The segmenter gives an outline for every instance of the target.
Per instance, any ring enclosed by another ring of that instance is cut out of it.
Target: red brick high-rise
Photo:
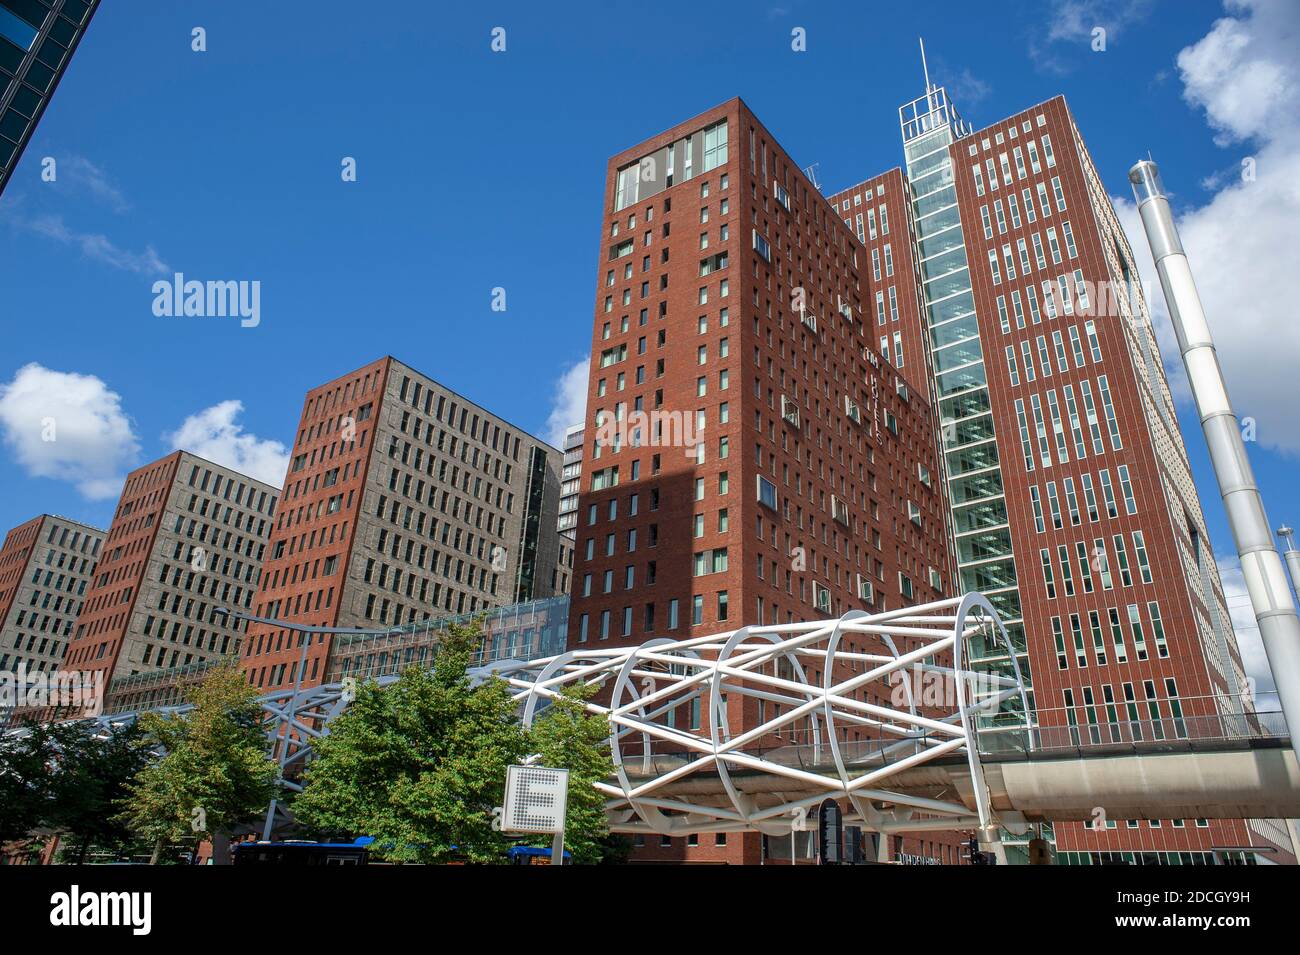
[[[934,416],[928,403],[878,351],[869,304],[877,286],[864,265],[864,251],[827,201],[740,99],[733,99],[615,156],[607,167],[570,619],[569,646],[638,644],[655,637],[704,635],[748,625],[833,617],[855,608],[879,611],[951,594],[953,580]],[[642,861],[759,862],[760,838],[734,835],[638,845]],[[901,845],[907,853],[957,862],[958,837],[926,834]],[[756,701],[737,699],[731,725],[758,725]]]
[[[976,132],[960,120],[939,87],[900,110],[906,164],[824,199],[739,99],[732,100],[612,158],[606,178],[569,645],[706,634],[753,623],[834,616],[859,605],[858,574],[879,602],[920,602],[939,592],[981,591],[996,604],[1017,647],[1039,724],[1081,744],[1190,735],[1217,719],[1249,719],[1240,656],[1130,248],[1073,118],[1060,96]],[[1284,828],[1271,820],[1112,820],[1101,832],[1066,823],[1052,831],[1063,862],[1097,862],[1114,852],[1144,863],[1293,858]],[[730,845],[645,845],[639,858],[758,862],[758,841],[733,837]],[[866,427],[871,400],[899,422],[896,435]],[[676,423],[687,448],[655,441]],[[794,571],[790,553],[806,548],[807,571]]]
[[[1089,743],[1190,734],[1218,719],[1239,719],[1252,708],[1227,607],[1131,250],[1069,108],[1059,96],[977,131],[962,122],[940,87],[900,109],[912,213],[905,221],[912,233],[924,321],[890,321],[908,355],[929,350],[930,392],[941,418],[960,588],[984,592],[998,607],[1023,653],[1020,667],[1031,678],[1038,722]],[[1097,833],[1074,823],[1056,827],[1064,862],[1097,861],[1104,852],[1126,851],[1146,862],[1208,861],[1213,850],[1258,848],[1266,859],[1292,859],[1284,829],[1269,821],[1111,820],[1112,828]],[[858,187],[835,196],[841,217],[852,222]]]
[[[0,681],[12,677],[15,691],[23,683],[30,689],[43,675],[56,673],[65,657],[75,623],[94,575],[105,531],[61,516],[42,514],[10,530],[0,548]],[[0,726],[20,705],[37,706],[32,700],[18,700],[16,691],[12,701],[2,698],[8,694],[0,693]],[[53,693],[45,698],[45,703],[74,705],[73,701],[53,699]]]
[[[382,630],[552,596],[558,582],[560,452],[395,359],[384,357],[306,393],[255,608],[255,615],[312,626]],[[295,631],[256,622],[250,626],[242,664],[253,686],[270,689],[297,684],[302,637]],[[306,650],[302,684],[312,686],[324,680],[333,645],[332,634],[314,634]]]
[[[243,630],[243,622],[220,612],[225,609],[247,610],[257,586],[264,552],[275,510],[278,490],[246,475],[179,449],[128,474],[62,668],[96,676],[111,691],[111,681],[151,672],[214,662],[237,652]]]

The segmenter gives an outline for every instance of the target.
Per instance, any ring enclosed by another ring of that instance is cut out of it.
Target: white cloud
[[[993,92],[990,84],[973,73],[968,67],[954,68],[942,56],[934,56],[931,61],[930,73],[935,82],[945,86],[949,94],[959,110],[966,110],[986,99]]]
[[[60,215],[44,214],[28,220],[14,219],[15,224],[61,243],[78,247],[86,257],[118,269],[148,275],[168,274],[171,270],[162,260],[150,244],[142,252],[134,252],[121,248],[101,233],[80,232],[68,226]]]
[[[114,212],[123,213],[129,210],[130,205],[121,191],[111,180],[105,171],[85,157],[73,155],[61,160],[58,166],[59,178],[68,180],[77,186],[85,189],[96,199],[110,207]]]
[[[272,439],[262,439],[243,430],[243,426],[234,420],[245,410],[241,401],[230,399],[218,403],[188,417],[175,432],[164,436],[173,449],[182,449],[243,473],[276,487],[281,487],[288,468],[289,450],[283,443]]]
[[[11,382],[0,386],[0,431],[18,463],[29,475],[72,482],[83,496],[95,500],[113,498],[120,493],[125,471],[135,464],[140,448],[130,420],[122,410],[120,397],[95,376],[55,371],[32,362],[18,370]]]
[[[565,370],[554,386],[551,410],[544,426],[543,439],[553,447],[563,448],[565,433],[570,426],[585,423],[590,356],[585,356]]]
[[[1216,559],[1230,616],[1246,674],[1253,683],[1256,700],[1260,709],[1276,708],[1277,702],[1275,684],[1260,637],[1257,623],[1244,580],[1239,559],[1234,555],[1217,555]]]
[[[1300,47],[1300,6],[1289,0],[1229,0],[1227,7],[1235,15],[1218,20],[1204,38],[1180,52],[1177,60],[1187,102],[1203,111],[1219,145],[1249,144],[1231,163],[1239,172],[1205,206],[1181,209],[1177,224],[1215,337],[1215,343],[1237,414],[1254,419],[1260,444],[1293,454],[1300,453],[1300,415],[1294,414],[1296,366],[1300,363],[1300,322],[1295,321],[1295,238],[1300,216],[1300,72],[1294,52]],[[1151,284],[1149,300],[1177,396],[1188,398],[1179,356],[1158,284]],[[1138,258],[1144,281],[1152,282],[1155,274],[1147,243],[1132,203],[1124,199],[1116,204]],[[1242,159],[1253,159],[1254,179],[1240,175]]]
[[[1062,48],[1058,44],[1074,47],[1074,52],[1091,54],[1095,28],[1104,29],[1106,44],[1112,43],[1130,26],[1146,17],[1151,8],[1151,0],[1053,0],[1050,6],[1045,32],[1031,35],[1029,50],[1030,57],[1038,67],[1047,71],[1060,74],[1068,72],[1071,67],[1059,58]]]

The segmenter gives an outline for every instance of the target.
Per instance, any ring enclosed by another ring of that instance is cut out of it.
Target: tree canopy
[[[304,790],[292,803],[297,821],[319,835],[337,837],[372,836],[372,854],[387,861],[501,863],[514,841],[494,828],[495,811],[503,804],[506,767],[534,755],[545,765],[571,769],[566,845],[576,862],[597,861],[608,848],[602,795],[589,784],[610,774],[610,760],[602,748],[609,732],[606,720],[586,714],[581,695],[567,695],[547,709],[530,733],[522,727],[506,683],[494,678],[474,684],[468,671],[482,634],[479,624],[450,625],[430,668],[412,666],[382,691],[373,681],[360,685],[349,708],[332,722],[330,734],[316,742]]]
[[[135,832],[155,842],[155,861],[164,843],[206,838],[214,840],[214,861],[227,862],[217,850],[237,828],[263,812],[277,791],[278,767],[268,754],[264,718],[256,693],[233,662],[214,668],[194,690],[191,697],[193,709],[183,716],[147,713],[139,720],[146,742],[163,754],[140,772],[128,788],[121,819]]]

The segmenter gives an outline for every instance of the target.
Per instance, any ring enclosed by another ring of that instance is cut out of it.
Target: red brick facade
[[[655,637],[685,637],[731,630],[742,625],[835,617],[850,609],[882,610],[951,594],[952,573],[934,419],[927,401],[881,355],[863,304],[874,299],[875,283],[864,269],[862,249],[835,211],[738,98],[702,114],[610,159],[599,258],[581,495],[577,525],[569,645],[638,644]],[[762,852],[759,837],[731,835],[724,846],[708,833],[693,844],[651,836],[635,856],[642,861],[758,863]],[[661,165],[671,143],[674,182],[618,209],[619,171],[650,156]],[[692,135],[726,122],[726,160],[683,168]],[[757,702],[737,699],[730,703],[732,726],[758,725]],[[909,854],[942,841],[927,834],[902,846]],[[859,575],[875,589],[872,603],[858,598]],[[671,425],[686,422],[686,440],[670,441]],[[958,836],[948,836],[946,852],[955,859]],[[640,447],[631,434],[641,423]]]

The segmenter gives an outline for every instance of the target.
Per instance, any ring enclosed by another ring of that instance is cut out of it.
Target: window
[[[703,172],[707,172],[728,162],[728,128],[725,120],[705,129],[704,134]]]
[[[1134,530],[1132,535],[1141,583],[1148,584],[1152,583],[1153,579],[1142,530]]]

